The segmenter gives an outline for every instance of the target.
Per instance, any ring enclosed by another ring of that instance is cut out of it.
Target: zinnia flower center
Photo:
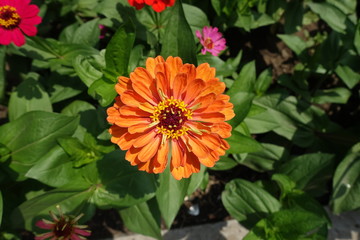
[[[17,27],[20,24],[21,20],[21,19],[15,8],[11,6],[7,5],[3,6],[0,6],[0,26],[6,29],[13,29]]]
[[[186,108],[187,105],[181,100],[174,99],[172,97],[169,99],[163,100],[156,106],[152,116],[150,116],[154,122],[158,122],[157,126],[158,132],[167,136],[167,138],[177,138],[182,135],[186,134],[189,129],[187,127],[183,126],[186,121],[192,118],[192,110]]]
[[[72,222],[68,220],[63,217],[61,217],[59,221],[56,224],[53,231],[54,234],[57,239],[60,239],[60,237],[65,238],[71,236],[73,230],[73,226]]]
[[[205,38],[204,45],[207,49],[213,49],[214,48],[214,44],[212,40],[210,39],[212,38],[207,38],[206,40]]]

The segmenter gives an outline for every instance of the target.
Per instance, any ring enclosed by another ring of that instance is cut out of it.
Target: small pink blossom
[[[49,232],[41,234],[35,237],[35,240],[55,239],[70,240],[79,240],[86,239],[85,237],[91,235],[91,231],[87,230],[87,225],[77,225],[78,220],[84,215],[82,214],[76,217],[68,216],[63,214],[59,206],[57,206],[60,215],[59,217],[50,211],[50,215],[53,221],[46,220],[46,219],[39,220],[36,224],[36,226],[43,229],[50,230]]]
[[[210,52],[213,56],[218,56],[220,52],[224,50],[226,47],[226,41],[224,37],[223,39],[222,33],[218,32],[218,28],[209,26],[205,26],[202,30],[202,34],[198,29],[196,32],[196,36],[199,38],[200,42],[203,47],[201,51],[202,54],[206,54],[206,52]]]

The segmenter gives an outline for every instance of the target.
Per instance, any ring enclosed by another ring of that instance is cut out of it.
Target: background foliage
[[[338,1],[334,0],[250,0],[244,1],[222,0],[178,0],[175,5],[158,14],[148,6],[138,12],[124,0],[33,0],[41,9],[43,20],[37,37],[29,38],[23,47],[0,46],[0,98],[2,113],[0,131],[0,209],[1,239],[19,238],[21,229],[39,232],[34,223],[45,216],[59,204],[64,212],[75,215],[85,213],[81,220],[86,223],[93,217],[96,209],[116,209],[129,230],[160,239],[161,218],[170,228],[185,197],[191,195],[197,188],[205,189],[209,179],[209,170],[205,169],[189,178],[179,181],[174,180],[168,170],[158,176],[141,172],[124,160],[124,153],[110,143],[105,111],[116,95],[114,87],[118,75],[126,76],[138,66],[143,66],[148,56],[181,56],[185,62],[196,64],[207,62],[216,69],[217,75],[226,85],[237,116],[229,122],[234,129],[228,141],[231,147],[210,172],[246,169],[247,174],[230,180],[221,195],[222,202],[229,214],[250,230],[245,240],[266,239],[325,239],[331,223],[323,206],[329,206],[335,214],[360,208],[360,184],[360,127],[359,123],[360,37],[359,7],[355,0]],[[207,25],[216,26],[224,33],[228,48],[220,57],[198,54],[200,47],[194,33]],[[104,24],[106,31],[100,30],[99,24]]]

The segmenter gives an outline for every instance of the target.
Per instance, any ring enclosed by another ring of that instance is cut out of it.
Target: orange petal
[[[195,79],[187,85],[186,94],[184,100],[185,103],[191,103],[191,101],[195,99],[203,90],[205,86],[205,82],[203,80],[199,79]]]
[[[194,65],[192,64],[185,64],[179,69],[179,73],[185,73],[187,74],[188,82],[189,82],[193,81],[196,77],[196,69]]]
[[[121,116],[128,116],[145,117],[149,117],[151,114],[142,110],[142,109],[136,107],[126,106],[122,106],[119,110]]]
[[[130,78],[133,84],[136,82],[142,82],[144,85],[149,86],[150,86],[154,79],[147,69],[141,67],[137,67],[134,71],[130,73]]]
[[[225,122],[221,122],[219,123],[215,123],[211,128],[211,132],[214,133],[218,134],[219,136],[223,138],[227,138],[231,136],[231,134],[232,126],[229,124]]]
[[[121,76],[119,77],[118,78],[118,82],[115,86],[115,89],[119,95],[120,95],[127,90],[131,90],[132,89],[131,84],[130,78],[122,76]]]
[[[154,139],[157,134],[155,131],[156,130],[152,130],[146,133],[142,133],[141,136],[138,137],[134,143],[133,146],[137,148],[142,147],[148,144],[152,141],[154,141]]]
[[[198,159],[194,154],[190,152],[186,152],[184,155],[185,161],[185,165],[183,166],[176,167],[171,164],[170,166],[170,170],[172,174],[175,179],[179,180],[183,178],[188,178],[190,177],[192,173],[196,173],[200,171],[200,163]]]
[[[215,68],[209,67],[211,66],[207,63],[202,63],[204,64],[200,64],[196,69],[196,78],[199,78],[205,81],[206,82],[214,78],[215,78]]]
[[[165,61],[162,56],[158,56],[155,58],[150,58],[152,57],[147,58],[146,63],[146,68],[153,78],[155,78],[155,68],[158,63],[162,63],[165,62]]]
[[[154,158],[154,167],[153,172],[156,173],[160,173],[164,171],[166,167],[168,159],[169,143],[167,140],[165,141],[159,145],[159,149]]]
[[[209,152],[209,154],[204,158],[199,158],[200,163],[206,166],[207,167],[213,167],[215,165],[216,161],[220,160],[219,159],[219,156],[213,153],[214,152]]]
[[[209,122],[214,123],[224,122],[225,120],[225,115],[219,112],[201,113],[196,113],[195,111],[192,117],[192,120],[195,121]]]
[[[142,132],[141,134],[139,133],[135,134],[131,134],[127,132],[123,135],[122,135],[117,143],[122,150],[126,150],[130,149],[133,145],[133,144],[137,139],[138,137],[142,136]]]
[[[206,95],[210,93],[216,93],[214,94],[218,95],[224,92],[226,88],[226,87],[225,83],[221,82],[216,78],[217,79],[213,79],[207,82],[206,81],[206,86],[203,91],[202,90],[201,96]]]
[[[184,166],[183,157],[183,151],[181,147],[180,146],[180,140],[173,139],[171,142],[172,155],[171,162],[172,166],[176,167],[183,166]]]
[[[141,149],[142,148],[136,148],[132,147],[126,152],[125,159],[130,162],[132,166],[136,165],[139,160],[137,158],[139,153]]]
[[[150,124],[151,122],[150,118],[145,117],[129,116],[123,116],[123,114],[120,118],[116,119],[116,120],[115,124],[121,127],[129,127],[134,125],[143,124]]]
[[[154,111],[154,106],[147,102],[143,103],[142,102],[139,106],[140,109],[144,111],[152,114]]]
[[[137,93],[147,101],[150,103],[154,105],[157,105],[158,101],[159,100],[155,97],[158,96],[157,90],[156,90],[152,87],[149,85],[147,85],[142,82],[138,81],[139,82],[134,82],[132,86],[133,86],[134,91]],[[153,83],[152,86],[155,86]]]
[[[187,145],[188,148],[199,158],[204,158],[208,155],[209,151],[209,149],[203,144],[195,137],[194,137],[189,134],[185,137]],[[184,137],[183,135],[182,137]]]
[[[173,85],[174,79],[176,75],[179,71],[183,64],[182,59],[178,57],[174,57],[170,56],[166,59],[166,63],[170,70],[170,77],[168,78],[170,82],[170,88],[173,89]]]
[[[131,126],[128,128],[128,132],[131,134],[138,133],[142,133],[149,130],[150,129],[149,124],[139,124]]]
[[[162,93],[164,93],[166,97],[168,97],[170,96],[170,92],[169,81],[166,76],[163,72],[156,72],[156,79],[157,89],[160,89]]]
[[[213,93],[211,93],[204,96],[197,97],[192,103],[188,105],[188,108],[190,108],[194,106],[199,105],[193,110],[198,109],[202,109],[206,108],[215,101],[216,97],[217,96]]]
[[[175,99],[181,99],[181,97],[180,97],[184,90],[186,86],[187,82],[187,74],[185,73],[178,73],[175,77],[173,85],[173,95]]]
[[[148,143],[149,144],[144,145],[139,153],[138,157],[140,161],[145,162],[150,161],[154,156],[158,150],[161,139],[160,135],[159,137],[158,135],[157,137]]]
[[[126,105],[130,106],[137,107],[142,103],[146,102],[147,101],[138,94],[132,90],[126,90],[120,97],[122,102]]]
[[[107,120],[109,123],[113,124],[118,120],[116,119],[120,118],[120,114],[118,109],[114,107],[109,107],[107,110],[107,116],[108,114]]]

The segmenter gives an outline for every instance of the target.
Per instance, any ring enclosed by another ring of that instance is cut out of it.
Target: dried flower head
[[[87,225],[77,225],[78,220],[84,215],[82,214],[76,217],[68,216],[63,214],[59,206],[57,206],[58,211],[60,216],[56,216],[51,210],[49,213],[53,221],[49,221],[45,219],[40,220],[36,224],[36,226],[43,229],[50,230],[49,232],[36,236],[35,240],[53,239],[60,240],[77,240],[86,239],[85,237],[91,235],[91,231],[87,230]]]
[[[215,77],[215,69],[210,67],[207,63],[202,64],[197,67],[191,64],[183,64],[180,57],[168,57],[166,61],[160,56],[155,58],[148,58],[146,62],[146,68],[138,67],[130,74],[130,78],[120,76],[115,88],[120,96],[116,97],[114,105],[107,110],[108,122],[113,124],[109,130],[112,136],[111,141],[119,145],[122,150],[127,150],[126,159],[133,165],[137,165],[139,169],[151,173],[160,173],[164,171],[168,161],[168,153],[171,153],[170,171],[175,179],[188,178],[193,173],[200,172],[200,163],[211,168],[219,158],[230,147],[224,139],[231,135],[231,126],[226,121],[234,117],[233,106],[229,101],[229,96],[222,94],[225,89],[225,84]]]
[[[205,26],[202,30],[202,34],[200,31],[196,31],[196,35],[200,42],[203,47],[201,51],[202,54],[206,54],[206,52],[210,52],[213,56],[218,56],[220,52],[224,50],[226,47],[226,41],[224,37],[223,39],[222,33],[218,32],[218,28],[214,28],[210,26]]]
[[[41,23],[42,19],[38,16],[39,8],[35,5],[29,5],[31,0],[0,0],[0,44],[5,45],[9,45],[12,41],[16,46],[21,46],[25,43],[25,39],[24,34],[31,36],[35,36],[37,33],[37,29],[34,25]]]

